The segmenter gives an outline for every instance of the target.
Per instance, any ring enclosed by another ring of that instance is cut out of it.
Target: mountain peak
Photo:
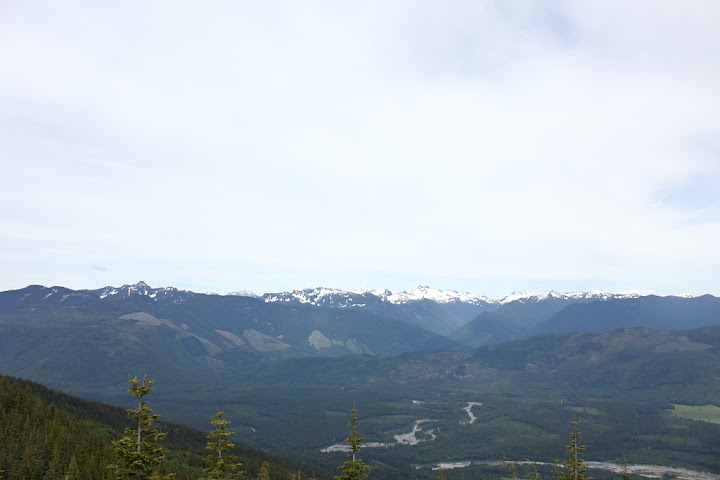
[[[450,303],[461,302],[473,304],[485,304],[492,303],[492,299],[486,296],[469,293],[463,293],[448,289],[442,290],[421,285],[410,291],[402,291],[394,293],[388,290],[381,292],[374,292],[375,294],[392,303],[398,304],[424,300],[429,300],[441,303]]]
[[[98,295],[101,299],[110,298],[146,297],[156,301],[160,299],[174,303],[179,303],[184,302],[188,298],[196,294],[193,292],[182,290],[172,287],[153,288],[143,281],[133,284],[127,284],[120,287],[115,287],[109,286],[88,292]]]
[[[564,292],[559,292],[552,290],[548,290],[544,292],[529,292],[525,291],[512,293],[506,296],[495,299],[499,304],[504,304],[516,301],[524,303],[530,302],[535,303],[552,299],[563,300],[603,300],[623,298],[637,298],[643,295],[638,292],[611,293],[598,290],[588,291]]]

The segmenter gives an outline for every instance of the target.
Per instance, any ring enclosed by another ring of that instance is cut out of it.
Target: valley
[[[391,443],[373,442],[365,442],[361,448],[386,448],[398,445],[416,445],[422,442],[435,440],[437,436],[434,425],[440,420],[428,419],[414,420],[411,431],[407,433],[394,435],[395,442]],[[468,413],[470,420],[460,420],[461,425],[474,423],[478,418],[472,413],[473,406],[479,406],[483,404],[479,402],[468,402],[468,406],[461,409]],[[337,443],[321,450],[324,453],[336,452],[340,451],[345,452],[350,451],[345,443]],[[415,400],[412,404],[420,404],[425,403]]]
[[[587,461],[649,465],[720,474],[720,425],[694,419],[696,405],[720,405],[720,317],[716,297],[682,298],[553,294],[519,297],[507,302],[460,305],[457,295],[443,294],[456,303],[443,303],[424,297],[429,291],[400,296],[406,302],[394,304],[365,291],[360,299],[333,291],[324,295],[328,305],[313,305],[309,295],[269,301],[253,297],[207,295],[139,285],[85,292],[36,286],[0,294],[0,360],[3,374],[23,377],[89,399],[127,407],[126,376],[147,373],[157,379],[152,406],[164,419],[207,430],[209,417],[221,409],[232,423],[236,441],[331,472],[346,458],[341,444],[346,436],[348,413],[353,404],[358,405],[360,433],[367,439],[362,457],[373,466],[372,478],[434,478],[433,470],[414,465],[472,464],[446,471],[447,478],[501,477],[502,467],[494,463],[504,458],[550,463],[564,452],[572,417],[580,419]],[[460,319],[463,327],[483,325],[484,339],[511,336],[513,340],[473,347],[437,332]],[[521,338],[518,331],[564,330],[570,312],[580,325],[593,324],[587,331],[551,331]],[[433,332],[406,320],[408,315],[444,326]]]

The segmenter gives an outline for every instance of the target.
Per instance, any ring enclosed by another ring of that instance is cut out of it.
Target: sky
[[[419,285],[497,296],[517,291],[639,291],[661,294],[720,294],[720,5],[717,1],[451,1],[159,1],[127,2],[6,0],[0,3],[0,291],[38,284],[82,289],[137,283],[216,292],[247,290],[260,293],[315,287],[409,290]]]

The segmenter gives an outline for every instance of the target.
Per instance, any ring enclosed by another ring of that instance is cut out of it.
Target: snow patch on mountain
[[[339,289],[320,287],[315,288],[301,289],[292,290],[292,292],[272,293],[265,294],[263,297],[266,303],[277,302],[288,302],[297,301],[304,304],[315,304],[322,303],[323,300],[334,296],[346,296],[352,292],[344,291]]]
[[[124,285],[120,287],[107,287],[87,293],[93,293],[104,299],[110,297],[125,298],[135,296],[144,296],[151,299],[182,303],[192,296],[202,294],[228,296],[237,296],[262,299],[265,303],[296,303],[337,308],[362,308],[375,302],[385,302],[396,305],[404,305],[426,300],[442,304],[465,304],[483,307],[495,307],[512,302],[533,303],[555,299],[562,300],[599,300],[637,298],[648,294],[638,291],[620,293],[610,293],[597,290],[586,292],[569,292],[563,293],[550,290],[543,292],[515,292],[502,297],[493,297],[466,292],[464,293],[453,290],[432,288],[428,286],[420,286],[408,291],[375,290],[363,287],[347,291],[335,288],[322,287],[298,289],[289,292],[267,293],[261,296],[246,290],[241,290],[222,293],[205,292],[197,293],[172,287],[154,288],[141,281],[133,285]],[[45,297],[49,297],[57,291],[51,290]],[[693,295],[684,295],[684,297],[693,297]]]
[[[265,294],[262,298],[269,303],[274,302],[297,303],[336,307],[340,308],[355,307],[363,307],[367,303],[362,299],[369,299],[373,297],[379,300],[395,304],[403,304],[423,300],[429,300],[439,303],[449,303],[460,302],[478,305],[492,303],[490,297],[467,293],[461,293],[451,290],[441,290],[419,285],[416,289],[409,291],[393,292],[389,290],[373,290],[363,287],[348,291],[334,288],[320,287],[294,290],[290,292],[272,293]]]
[[[192,296],[198,294],[190,291],[180,290],[174,287],[169,287],[155,288],[151,287],[143,281],[134,284],[117,287],[108,286],[95,291],[86,291],[97,295],[102,299],[115,297],[118,298],[128,298],[138,296],[142,296],[157,301],[161,299],[177,303],[182,303]]]
[[[411,291],[403,291],[394,293],[388,290],[370,292],[376,295],[391,303],[400,304],[423,300],[430,300],[439,303],[449,303],[460,302],[472,304],[494,303],[491,297],[469,293],[463,293],[448,289],[442,290],[425,286],[419,286]]]
[[[246,290],[240,290],[238,291],[227,292],[227,293],[223,295],[231,296],[238,296],[245,297],[258,298],[261,296],[253,292]]]
[[[240,290],[236,291],[222,292],[207,291],[199,292],[206,295],[229,296],[245,297],[256,298],[260,298],[261,296],[251,291],[245,290]]]
[[[512,293],[504,297],[493,299],[500,304],[505,304],[515,301],[519,301],[523,303],[536,303],[550,299],[567,300],[600,300],[636,298],[643,295],[639,292],[610,293],[597,290],[586,292],[583,291],[562,293],[551,290],[539,293],[527,292],[518,292]]]
[[[616,294],[600,291],[562,293],[551,290],[543,292],[517,292],[501,297],[493,297],[465,292],[465,293],[447,289],[438,289],[425,286],[419,286],[413,290],[394,292],[387,290],[372,290],[364,287],[348,291],[339,289],[322,287],[292,290],[292,292],[272,293],[265,294],[262,298],[265,302],[296,303],[342,308],[366,306],[363,300],[371,295],[382,301],[398,305],[427,300],[442,304],[463,303],[474,305],[497,306],[515,301],[519,301],[523,303],[536,303],[552,299],[565,300],[607,300],[613,298],[637,298],[643,295],[639,292],[629,292]]]

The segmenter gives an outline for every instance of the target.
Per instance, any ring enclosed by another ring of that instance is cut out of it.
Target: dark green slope
[[[435,332],[449,337],[451,333],[467,322],[461,315],[467,315],[469,310],[478,309],[472,305],[454,306],[451,304],[442,304],[426,299],[416,301],[395,306],[397,309],[403,312],[406,322],[420,327],[426,330]]]
[[[595,302],[588,304],[572,304],[537,326],[537,333],[582,331],[599,332],[622,326],[638,326],[662,329],[689,329],[720,324],[720,298],[709,295],[691,298],[677,297],[660,297],[652,295],[633,299],[613,299],[603,302]]]
[[[67,475],[77,478],[106,478],[106,465],[113,461],[113,450],[101,431],[94,426],[81,423],[60,408],[42,401],[20,382],[0,376],[0,449],[0,470],[5,472],[0,477],[26,479],[60,478]]]
[[[551,297],[539,301],[524,300],[516,300],[500,306],[494,311],[482,313],[452,333],[449,337],[472,347],[477,347],[530,336],[539,332],[537,326],[570,305],[593,302],[589,299],[574,299]]]
[[[129,372],[150,372],[175,385],[191,385],[207,378],[243,375],[263,364],[281,359],[311,356],[339,356],[351,353],[385,355],[414,350],[448,348],[458,348],[455,342],[406,323],[354,310],[348,311],[304,305],[283,305],[267,303],[255,298],[192,294],[188,292],[161,301],[145,296],[99,298],[96,294],[53,287],[32,286],[21,290],[0,293],[0,360],[6,373],[32,379],[77,393],[86,393],[84,386],[92,386],[94,399],[111,399]]]
[[[688,329],[720,324],[720,299],[709,295],[689,298],[681,297],[661,297],[651,295],[637,298],[613,299],[602,300],[549,298],[538,302],[516,301],[500,306],[495,312],[484,312],[451,334],[451,338],[472,347],[477,347],[546,333],[587,332],[600,332],[623,326],[635,326],[662,329]]]
[[[691,331],[668,331],[643,328],[620,328],[600,333],[547,334],[478,348],[474,351],[452,352],[415,352],[392,357],[349,356],[339,359],[299,359],[292,362],[280,362],[261,368],[253,378],[274,382],[295,382],[340,387],[369,388],[394,388],[399,384],[417,387],[444,388],[451,386],[462,388],[478,385],[504,384],[511,390],[520,390],[530,385],[542,385],[544,389],[578,388],[615,394],[622,392],[650,392],[655,389],[676,390],[671,396],[678,401],[696,396],[696,402],[707,399],[720,404],[720,381],[714,372],[720,371],[720,325]]]
[[[93,479],[110,478],[107,465],[115,461],[111,440],[119,438],[124,428],[132,426],[124,408],[89,401],[54,390],[37,383],[15,378],[0,376],[0,449],[0,470],[5,472],[0,478],[22,478],[27,480],[64,477]],[[180,425],[161,421],[158,429],[168,433],[161,444],[169,450],[162,471],[175,474],[178,480],[195,479],[204,474],[207,438],[204,432]],[[271,463],[272,478],[289,479],[300,470],[305,477],[330,478],[329,474],[238,443],[233,453],[240,456],[245,473],[252,476],[258,474],[262,461]]]
[[[458,344],[446,338],[400,321],[359,310],[345,310],[303,305],[289,305],[265,302],[256,298],[199,294],[184,292],[164,298],[139,295],[127,296],[112,295],[102,298],[91,292],[74,291],[59,287],[32,286],[18,291],[0,292],[0,323],[46,324],[56,319],[65,324],[84,325],[96,318],[116,320],[125,315],[126,323],[138,323],[151,326],[162,326],[183,330],[186,335],[197,337],[211,356],[216,347],[221,349],[259,352],[261,357],[276,356],[280,358],[306,355],[329,356],[360,352],[383,355],[423,349],[456,348]],[[332,347],[312,346],[309,337],[316,330],[330,341]],[[139,313],[146,313],[154,318],[131,317]]]

